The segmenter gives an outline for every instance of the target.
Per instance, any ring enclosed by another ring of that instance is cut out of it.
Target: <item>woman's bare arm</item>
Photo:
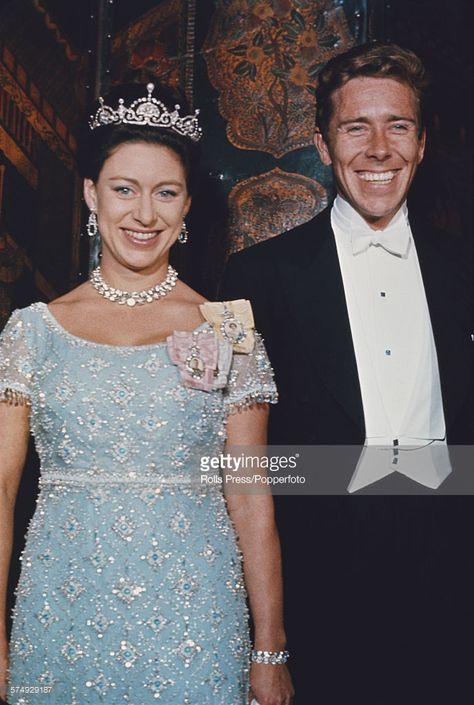
[[[274,518],[273,500],[271,494],[252,493],[247,490],[246,494],[227,493],[227,506],[236,530],[243,556],[245,581],[255,630],[255,649],[270,651],[280,651],[285,649],[286,639],[283,622],[283,603],[280,546]],[[261,705],[289,705],[294,695],[287,667],[253,663],[251,673],[252,694]],[[265,446],[267,437],[268,406],[260,404],[230,415],[227,427],[227,448],[231,451],[233,446]]]
[[[6,605],[8,579],[13,541],[13,523],[15,502],[28,447],[29,427],[29,407],[23,405],[15,406],[1,401],[0,405],[0,696],[3,695],[1,689],[5,687],[7,663]]]

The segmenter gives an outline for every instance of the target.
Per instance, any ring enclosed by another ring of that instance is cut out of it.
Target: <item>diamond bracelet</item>
[[[272,651],[252,650],[251,655],[251,662],[255,663],[259,663],[275,665],[279,665],[284,664],[288,661],[289,657],[289,651]]]

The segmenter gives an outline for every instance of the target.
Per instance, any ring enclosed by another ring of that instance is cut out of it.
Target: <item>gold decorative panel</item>
[[[229,195],[229,203],[231,215],[231,253],[281,233],[311,219],[316,213],[327,205],[326,190],[316,181],[298,173],[289,173],[277,168],[267,173],[251,177],[236,184]]]

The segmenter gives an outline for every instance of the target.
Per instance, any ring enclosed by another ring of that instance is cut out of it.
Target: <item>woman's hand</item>
[[[8,643],[6,639],[0,639],[0,698],[6,701],[7,694],[8,666]]]
[[[251,694],[250,699],[254,698],[259,705],[289,705],[293,702],[294,692],[287,666],[283,665],[264,664],[252,663],[250,673]]]

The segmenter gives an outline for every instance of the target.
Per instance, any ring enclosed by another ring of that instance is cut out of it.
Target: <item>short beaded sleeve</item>
[[[264,346],[261,336],[255,331],[255,344],[253,350],[248,353],[234,353],[228,384],[224,391],[224,403],[228,411],[232,412],[259,403],[277,403],[278,395],[273,375],[273,371]]]
[[[31,351],[29,347],[25,327],[25,322],[22,317],[20,310],[15,310],[11,316],[0,335],[0,401],[16,405],[31,405],[31,399],[33,371],[31,361]]]

